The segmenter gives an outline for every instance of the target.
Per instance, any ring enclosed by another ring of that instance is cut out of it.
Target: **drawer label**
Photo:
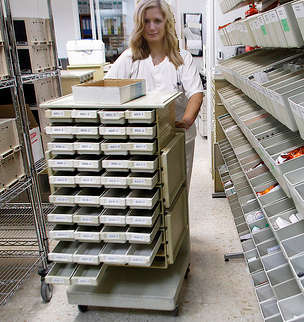
[[[123,258],[119,257],[112,256],[108,255],[103,255],[104,261],[105,262],[124,262]]]
[[[73,144],[52,144],[53,149],[62,150],[72,150]]]
[[[79,183],[96,183],[96,184],[100,183],[100,179],[99,181],[100,178],[90,177],[83,177],[79,176],[81,177],[76,177],[76,182]]]
[[[119,233],[105,233],[104,235],[105,237],[103,238],[108,239],[122,239]]]
[[[80,233],[76,233],[77,238],[82,239],[87,239],[91,240],[98,239],[98,233],[90,233],[82,232]]]
[[[90,285],[91,284],[91,280],[87,278],[77,277],[77,284],[83,284],[88,285],[88,284]]]
[[[134,150],[146,150],[148,149],[148,145],[147,144],[143,144],[141,143],[139,144],[133,144],[132,146]]]
[[[123,216],[123,218],[114,216],[103,216],[102,219],[103,222],[110,223],[124,223],[125,221]]]
[[[120,144],[110,144],[106,145],[106,148],[109,150],[120,150],[122,149],[122,145]]]
[[[130,237],[127,239],[131,240],[135,240],[144,241],[149,240],[149,238],[143,234],[130,234]]]
[[[91,217],[81,216],[78,218],[78,222],[87,223],[93,223],[95,221],[94,218]]]
[[[57,221],[69,221],[69,217],[64,215],[56,215],[55,217],[54,215],[54,220]]]
[[[146,183],[146,179],[142,178],[137,178],[132,180],[132,184],[145,184]]]
[[[110,127],[103,127],[105,128],[101,128],[102,135],[103,134],[121,134],[121,135],[125,134],[125,129],[124,127],[120,128]]]
[[[91,128],[93,127],[77,127],[76,129],[76,133],[79,134],[98,134],[98,129],[97,127]]]
[[[124,203],[124,199],[114,198],[105,198],[104,200],[106,204],[115,205],[123,205]]]
[[[97,117],[96,112],[97,111],[73,111],[73,113],[74,117],[83,118],[95,118]]]
[[[298,4],[294,4],[293,7],[294,12],[296,17],[299,18],[303,18],[304,16],[304,7],[303,3],[296,3]]]
[[[136,118],[145,118],[146,114],[144,111],[133,111],[135,112],[131,112],[131,117]]]
[[[78,161],[78,167],[88,167],[92,168],[96,167],[96,162],[92,161]]]
[[[135,161],[137,162],[133,162],[133,166],[136,168],[148,168],[148,162],[144,161]]]
[[[65,111],[55,110],[56,111],[52,111],[51,114],[52,117],[64,117],[65,115]]]
[[[124,178],[105,178],[104,181],[105,179],[105,183],[114,184],[122,184],[120,185],[126,184],[126,179]]]
[[[125,166],[125,163],[124,162],[114,161],[109,161],[105,163],[108,164],[109,167],[117,167],[121,168]]]
[[[67,232],[56,232],[55,230],[54,234],[56,238],[73,238],[73,233]]]
[[[68,203],[73,202],[69,199],[71,198],[69,197],[55,196],[55,201],[57,202],[64,203]]]
[[[99,150],[98,145],[99,144],[90,143],[92,144],[77,144],[77,147],[76,148],[80,150]]]
[[[118,119],[120,118],[122,114],[118,112],[102,112],[102,114],[103,118],[108,119]]]
[[[97,197],[91,197],[87,196],[89,197],[77,197],[78,201],[78,202],[83,203],[96,203],[96,198],[99,198]]]

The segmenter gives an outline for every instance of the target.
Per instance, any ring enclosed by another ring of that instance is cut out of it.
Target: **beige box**
[[[48,36],[46,26],[46,19],[40,18],[18,18],[13,19],[15,34],[17,45],[26,45],[31,44],[48,43]]]
[[[17,130],[16,121],[15,119],[0,119],[0,156],[4,158],[6,154],[9,154],[13,152],[20,144]]]
[[[43,71],[52,70],[55,68],[55,64],[54,59],[52,47],[51,45],[31,45],[27,46],[17,46],[18,56],[20,65],[21,73],[27,73],[29,72],[34,73],[38,73]]]
[[[4,79],[8,78],[9,74],[9,70],[8,69],[6,57],[4,47],[2,46],[0,46],[0,79]]]
[[[21,151],[12,154],[8,156],[0,161],[0,191],[4,190],[8,188],[19,180],[23,178],[25,174],[24,169],[22,156]]]
[[[72,93],[72,86],[80,84],[85,83],[94,79],[94,70],[62,70],[60,74],[61,85],[62,89],[62,95],[67,95],[71,93]]]
[[[67,70],[70,71],[92,71],[93,69],[93,81],[97,81],[105,79],[104,78],[104,66],[110,63],[103,63],[105,64],[89,65],[71,65],[67,66]]]
[[[75,103],[96,104],[122,104],[146,94],[146,85],[145,80],[117,79],[109,79],[95,82],[76,85],[72,87],[73,98]]]

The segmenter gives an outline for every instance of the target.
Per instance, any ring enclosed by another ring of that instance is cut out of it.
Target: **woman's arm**
[[[184,115],[181,121],[178,121],[175,123],[176,127],[188,129],[194,122],[199,112],[203,99],[203,93],[199,92],[192,95],[188,101],[187,107],[186,107]]]

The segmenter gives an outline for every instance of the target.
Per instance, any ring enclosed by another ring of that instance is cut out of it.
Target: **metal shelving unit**
[[[5,304],[9,297],[13,295],[25,280],[29,278],[34,271],[38,271],[41,278],[41,296],[46,303],[51,300],[53,287],[45,283],[45,277],[49,270],[48,258],[49,246],[46,222],[48,213],[54,208],[49,204],[41,204],[40,194],[37,175],[46,168],[46,160],[42,159],[35,163],[33,157],[29,132],[29,124],[26,111],[23,84],[30,83],[50,77],[56,77],[59,96],[60,90],[59,71],[57,65],[57,56],[50,1],[46,0],[48,5],[51,34],[55,70],[35,74],[25,75],[21,74],[18,57],[13,21],[9,0],[4,0],[4,6],[0,1],[0,29],[3,34],[3,42],[6,56],[6,60],[10,76],[0,81],[0,89],[10,88],[11,95],[15,113],[25,172],[25,177],[9,187],[0,194],[0,305]],[[23,192],[27,192],[30,203],[9,203]]]

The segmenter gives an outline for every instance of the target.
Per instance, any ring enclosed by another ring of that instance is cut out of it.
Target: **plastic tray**
[[[126,224],[126,216],[128,215],[129,211],[126,209],[104,209],[104,210],[101,216],[100,217],[100,223],[104,224],[106,227],[107,225],[114,226],[125,226]]]
[[[157,150],[157,146],[156,141],[150,141],[152,142],[147,141],[143,142],[139,141],[135,142],[129,141],[127,145],[128,147],[128,149],[131,155],[139,155],[143,154],[146,155],[151,155],[155,154]]]
[[[70,141],[62,139],[57,139],[47,144],[48,148],[49,151],[53,153],[51,154],[57,155],[64,154],[73,155],[75,154],[74,145],[74,141],[72,140]]]
[[[74,172],[69,172],[59,171],[49,176],[49,183],[55,187],[67,187],[74,188],[77,186],[75,182],[75,177],[76,173]]]
[[[82,242],[99,243],[101,240],[100,235],[101,229],[102,231],[102,226],[78,226],[74,234],[74,239]]]
[[[60,241],[53,250],[48,255],[48,259],[55,262],[62,263],[73,263],[73,255],[77,250],[80,246],[78,242],[77,242]]]
[[[48,120],[49,122],[54,123],[71,123],[73,122],[72,117],[72,111],[70,110],[57,110],[53,109],[55,110],[46,110],[45,112],[45,116]]]
[[[99,226],[100,224],[100,217],[102,213],[103,209],[102,207],[97,208],[89,207],[80,207],[73,217],[73,222],[79,224],[77,225],[82,225],[91,226],[89,225],[95,226]]]
[[[128,190],[120,189],[108,189],[102,196],[100,199],[100,204],[104,206],[104,208],[124,209],[127,207],[126,200],[127,195],[128,197]]]
[[[101,140],[97,140],[87,139],[88,140],[82,139],[84,140],[79,140],[74,143],[74,150],[79,154],[96,154],[98,155],[102,153],[100,144],[101,144],[102,141]]]
[[[130,126],[126,127],[126,133],[130,138],[131,139],[154,139],[156,135],[156,125],[152,126],[142,126],[138,125],[136,126]]]
[[[67,241],[73,241],[74,239],[74,237],[75,225],[61,225],[57,224],[49,233],[49,235],[51,239]]]
[[[96,110],[85,110],[75,109],[71,111],[71,117],[75,119],[75,122],[82,123],[82,122],[87,123],[99,123],[98,111]]]
[[[149,227],[153,226],[160,213],[161,209],[160,210],[160,205],[159,203],[151,210],[134,210],[136,209],[131,210],[126,218],[126,224],[130,225],[132,227]]]
[[[49,196],[49,200],[51,204],[52,203],[58,206],[75,206],[75,195],[79,193],[79,189],[75,188],[59,188],[59,189]]]
[[[267,318],[273,317],[279,313],[278,305],[277,304],[277,300],[275,299],[271,299],[262,303],[260,303],[260,306],[264,320],[267,321],[268,321]]]
[[[101,178],[103,174],[102,170],[101,172],[82,172],[78,173],[75,177],[75,183],[80,187],[87,187],[100,188],[102,185]]]
[[[83,156],[78,156],[74,161],[74,165],[78,170],[79,171],[89,171],[100,172],[102,168],[102,161],[104,158],[104,157],[96,155],[81,155]]]
[[[278,302],[279,307],[283,317],[284,321],[299,321],[303,320],[304,316],[304,298],[303,294],[299,294],[285,299]]]
[[[105,186],[105,188],[127,188],[128,186],[128,173],[126,172],[108,172],[108,171],[104,173],[101,178],[101,184]]]
[[[124,124],[125,122],[125,113],[126,112],[117,110],[113,111],[107,110],[103,110],[98,112],[101,122],[101,123],[106,124]]]
[[[98,286],[100,283],[103,277],[106,270],[107,266],[103,264],[99,264],[101,265],[94,267],[96,266],[79,265],[72,278],[71,279],[71,283],[72,285],[93,286]]]
[[[71,157],[59,155],[58,155],[53,158],[48,160],[48,167],[53,169],[55,171],[73,171],[75,170],[74,161]]]
[[[130,247],[131,246],[127,243],[123,244],[113,243],[107,243],[102,252],[99,256],[100,257],[100,261],[106,264],[117,265],[122,265],[127,264],[128,260],[127,259],[127,253]]]
[[[153,174],[133,173],[128,176],[127,181],[128,184],[131,189],[150,189],[150,190],[154,188],[158,182],[159,178],[158,176],[158,172],[157,172]]]
[[[89,206],[98,207],[100,206],[100,198],[104,192],[104,189],[92,188],[82,188],[76,196],[75,194],[75,203],[79,205],[80,206],[85,207]]]
[[[74,135],[74,128],[73,126],[65,125],[59,125],[55,126],[46,126],[45,129],[47,135],[54,139],[73,139]]]
[[[74,215],[77,211],[78,207],[56,207],[55,209],[51,211],[52,212],[48,214],[48,222],[52,223],[65,224],[72,224],[73,222],[73,217]]]
[[[127,134],[126,127],[117,125],[115,126],[111,125],[113,126],[100,126],[99,131],[100,135],[102,135],[104,139],[127,139]]]
[[[59,285],[70,285],[71,283],[71,279],[73,275],[76,270],[77,266],[76,264],[62,264],[56,263],[51,269],[45,278],[46,283],[50,284]]]
[[[133,172],[148,172],[153,173],[158,169],[159,165],[159,161],[157,156],[132,156],[129,161],[129,167],[132,173]]]
[[[153,123],[155,120],[155,110],[126,110],[125,113],[125,118],[127,119],[128,123]]]
[[[257,297],[259,302],[263,302],[268,300],[274,298],[274,294],[271,287],[267,284],[267,285],[262,286],[255,289]]]
[[[126,233],[126,239],[131,243],[137,243],[150,244],[154,239],[154,238],[159,230],[161,223],[161,218],[159,218],[153,227],[149,228],[141,227],[130,227]]]
[[[128,172],[129,170],[129,158],[124,156],[110,156],[105,158],[102,162],[102,167],[108,170],[109,171],[124,171]]]
[[[106,242],[117,243],[124,243],[127,241],[126,238],[127,227],[109,226],[104,226],[101,232],[100,233],[100,239]]]
[[[121,142],[113,140],[105,140],[105,141],[101,143],[101,149],[104,153],[106,155],[128,155],[128,148],[129,144],[125,142]]]
[[[268,255],[264,256],[261,259],[266,272],[267,271],[268,271],[285,264],[287,264],[287,260],[282,251],[280,251],[273,254]]]
[[[99,265],[100,261],[99,256],[104,246],[103,242],[99,244],[91,243],[81,243],[81,244],[73,256],[73,262],[80,264],[91,265]]]
[[[153,208],[158,201],[160,197],[158,188],[153,190],[132,190],[126,198],[126,205],[130,207],[132,209],[153,209]]]
[[[291,190],[291,194],[295,203],[295,205],[298,211],[302,214],[304,214],[304,183],[300,183],[302,184],[295,185],[293,189]]]
[[[298,294],[302,292],[301,291],[295,279],[293,279],[284,282],[274,287],[273,289],[276,296],[277,300],[280,300],[285,299]]]
[[[268,271],[267,274],[269,281],[272,286],[275,286],[288,280],[293,279],[293,275],[291,270],[288,264],[283,264],[285,265],[280,266]]]
[[[282,245],[288,257],[292,257],[293,256],[298,255],[304,252],[304,234],[302,234],[297,236],[296,236],[283,241],[282,240]]]

